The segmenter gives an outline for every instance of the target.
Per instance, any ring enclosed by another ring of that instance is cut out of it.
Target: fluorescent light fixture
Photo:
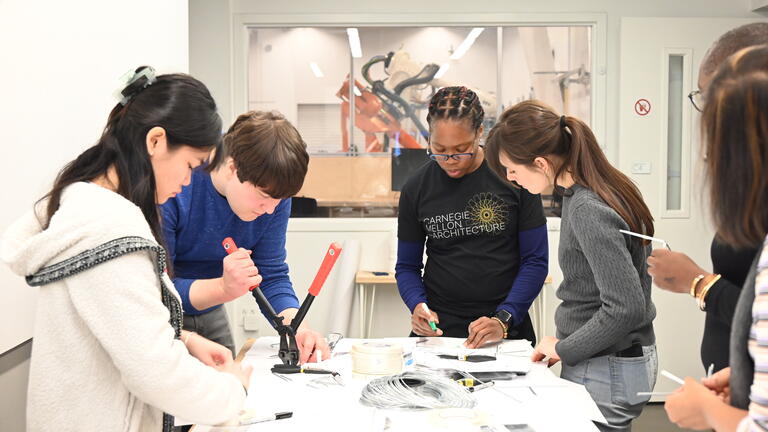
[[[443,63],[439,68],[437,72],[435,73],[434,78],[437,79],[441,78],[448,70],[450,68],[450,64],[448,63]]]
[[[347,28],[347,31],[350,49],[351,54],[353,58],[362,58],[362,53],[360,40],[358,30],[357,28]]]
[[[455,60],[459,59],[468,51],[475,41],[479,35],[483,32],[484,28],[473,28],[468,35],[464,40],[453,53],[450,57],[450,59]]]
[[[353,91],[354,95],[358,97],[362,96],[362,94],[358,88],[356,87],[358,86],[353,86]]]
[[[320,78],[324,77],[324,75],[322,71],[316,62],[310,62],[309,65],[315,77]]]

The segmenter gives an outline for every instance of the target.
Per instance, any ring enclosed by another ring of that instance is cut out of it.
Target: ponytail
[[[578,118],[567,116],[558,116],[553,109],[539,101],[532,100],[522,102],[506,110],[489,134],[485,149],[489,166],[504,178],[505,172],[499,161],[501,151],[514,162],[518,164],[532,166],[534,160],[538,157],[558,156],[563,161],[555,170],[555,182],[567,171],[576,183],[592,190],[628,224],[630,230],[650,236],[654,234],[653,218],[638,188],[627,176],[610,164],[589,127]]]

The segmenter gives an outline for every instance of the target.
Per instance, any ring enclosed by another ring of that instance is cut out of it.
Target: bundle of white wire
[[[381,409],[419,410],[424,409],[457,408],[473,408],[477,403],[474,397],[461,386],[447,378],[432,373],[416,372],[406,372],[402,374],[374,379],[363,389],[360,400],[365,405]]]

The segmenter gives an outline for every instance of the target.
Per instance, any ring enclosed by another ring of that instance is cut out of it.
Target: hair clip
[[[153,84],[157,79],[155,69],[147,65],[138,72],[133,69],[126,72],[118,79],[122,84],[121,86],[114,94],[115,100],[116,98],[121,105],[126,105],[131,98],[147,87]],[[140,86],[131,90],[130,92],[125,93],[126,90],[142,78],[145,78],[145,82]]]

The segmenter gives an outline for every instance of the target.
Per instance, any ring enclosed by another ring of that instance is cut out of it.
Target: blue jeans
[[[597,357],[585,360],[573,366],[562,365],[561,378],[584,385],[609,424],[594,423],[602,431],[631,431],[631,421],[639,416],[650,397],[649,395],[638,396],[637,392],[651,392],[655,383],[658,370],[658,362],[655,344],[643,347],[643,357],[618,357],[611,355]]]

